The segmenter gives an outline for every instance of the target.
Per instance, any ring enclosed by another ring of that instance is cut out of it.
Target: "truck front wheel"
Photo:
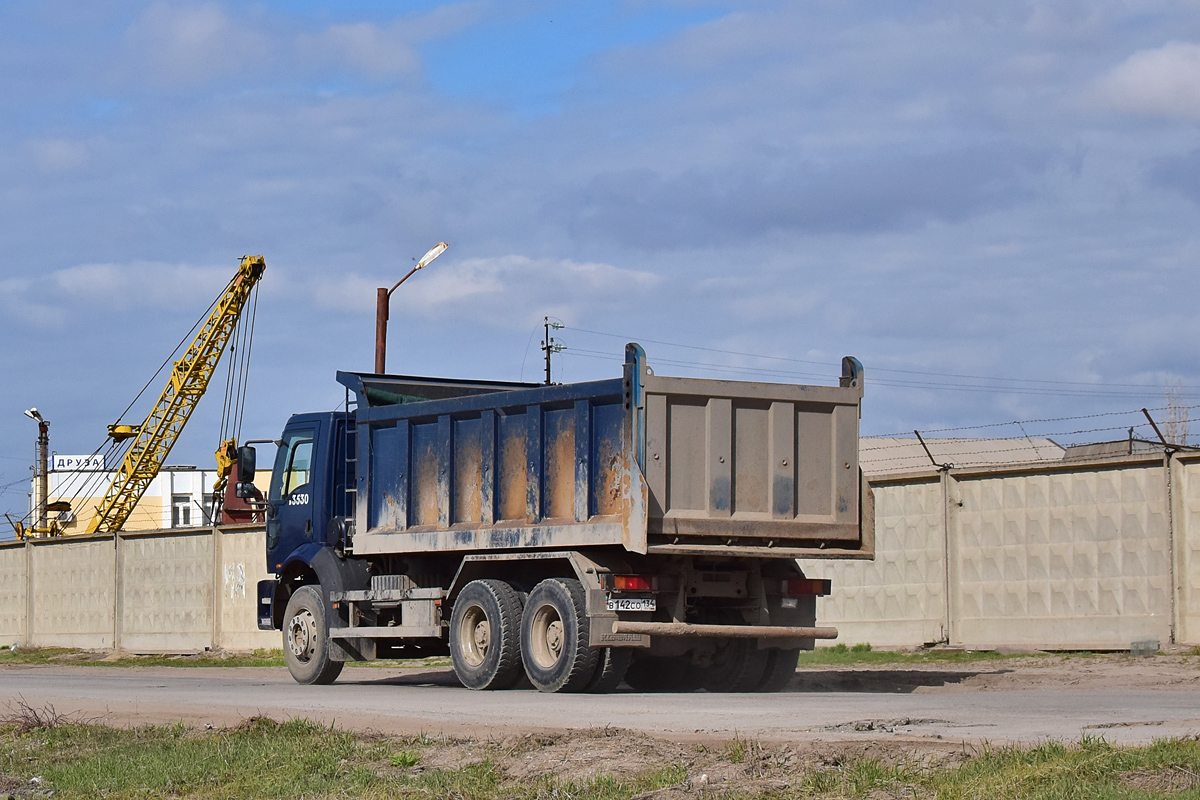
[[[586,614],[584,590],[581,583],[574,579],[551,578],[540,582],[529,595],[522,616],[521,652],[527,677],[542,692],[580,692],[587,688],[595,675],[601,649],[589,647],[589,622]]]
[[[454,601],[450,627],[450,649],[453,668],[460,681],[468,688],[478,690],[511,688],[521,674],[521,660],[519,640],[522,608],[520,596],[509,584],[498,580],[474,580],[465,586]]]
[[[303,684],[328,684],[334,682],[345,664],[331,659],[328,632],[324,602],[318,586],[307,585],[299,588],[291,596],[285,610],[283,630],[284,658],[290,673],[297,682]]]

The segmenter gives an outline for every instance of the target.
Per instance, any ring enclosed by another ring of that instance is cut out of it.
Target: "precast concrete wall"
[[[111,536],[77,540],[64,539],[48,540],[31,548],[27,578],[29,586],[26,639],[34,647],[63,647],[87,649],[105,649],[114,647],[116,627],[115,623],[116,573],[115,550]]]
[[[224,649],[247,650],[266,648],[277,648],[281,646],[280,633],[273,631],[262,631],[257,628],[257,582],[274,576],[266,571],[265,534],[261,528],[250,532],[233,532],[219,531],[216,537],[218,573],[214,585],[217,590],[216,602],[219,646]]]
[[[1200,644],[1200,458],[1152,455],[1099,462],[1002,467],[968,471],[951,469],[871,478],[876,498],[876,560],[872,562],[801,561],[806,575],[833,580],[833,595],[818,600],[818,621],[839,627],[841,641],[886,646],[912,646],[941,642],[969,648],[1016,647],[1034,649],[1124,649],[1140,638],[1180,644]]]
[[[874,561],[803,560],[806,575],[833,580],[833,594],[818,601],[818,623],[838,626],[843,642],[897,647],[942,642],[971,648],[1124,649],[1140,638],[1191,645],[1200,644],[1200,455],[1136,456],[1095,462],[935,471],[874,477],[876,557]],[[256,583],[266,577],[263,528],[239,527],[124,533],[117,537],[69,538],[0,545],[0,642],[96,649],[116,647],[137,652],[191,652],[212,648],[240,650],[279,646],[279,634],[257,630]]]
[[[1173,553],[1175,567],[1177,635],[1180,642],[1192,644],[1200,643],[1200,460],[1174,458],[1171,465],[1171,520],[1175,532]]]
[[[945,639],[946,580],[945,517],[941,479],[937,475],[875,485],[876,555],[874,562],[823,560],[801,562],[807,576],[832,579],[833,594],[818,601],[818,621],[837,625],[844,641],[869,642],[877,646],[894,647]]]
[[[979,648],[1002,645],[1040,649],[1102,649],[1127,646],[1136,639],[1171,640],[1171,564],[1165,467],[1161,462],[1156,466],[1104,467],[1058,472],[970,477],[950,482],[949,520],[952,537],[950,643]]]
[[[178,529],[81,538],[73,537],[0,545],[0,642],[20,642],[29,646],[92,649],[117,648],[137,653],[187,653],[213,649],[244,650],[278,646],[279,634],[256,630],[256,583],[266,578],[263,528],[241,526],[222,529]]]
[[[0,643],[26,641],[26,626],[28,587],[26,567],[28,559],[26,548],[19,546],[0,547]]]
[[[213,533],[203,530],[185,534],[165,535],[123,535],[117,539],[120,566],[119,595],[120,620],[119,647],[134,652],[196,652],[211,647],[214,641]]]

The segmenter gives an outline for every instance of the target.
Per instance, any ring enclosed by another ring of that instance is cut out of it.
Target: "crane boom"
[[[160,469],[195,407],[204,393],[254,287],[265,270],[264,256],[243,256],[238,272],[227,286],[180,360],[174,362],[168,383],[143,424],[136,428],[117,424],[109,426],[109,436],[115,440],[134,438],[114,478],[88,527],[88,533],[119,531]]]

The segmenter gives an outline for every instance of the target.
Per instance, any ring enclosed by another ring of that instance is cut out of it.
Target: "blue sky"
[[[394,295],[388,367],[404,373],[507,379],[538,376],[536,325],[547,313],[564,321],[561,380],[616,375],[624,339],[642,339],[661,373],[819,382],[835,379],[841,355],[856,354],[868,369],[863,431],[872,434],[1160,408],[1169,387],[1200,404],[1196,262],[1200,251],[1200,15],[1194,2],[1039,2],[541,2],[383,3],[0,2],[0,361],[0,486],[0,508],[23,509],[36,428],[19,412],[35,405],[52,421],[52,449],[87,454],[249,252],[267,256],[244,433],[272,437],[291,413],[332,407],[342,399],[334,371],[371,368],[374,294],[440,239],[451,250]],[[218,433],[220,386],[199,409],[170,460],[208,466]],[[1028,425],[1031,435],[1102,426],[1072,420]],[[1136,417],[1100,417],[1117,427]]]

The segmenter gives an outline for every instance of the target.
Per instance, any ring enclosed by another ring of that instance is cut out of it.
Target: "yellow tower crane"
[[[87,529],[87,533],[119,531],[157,474],[207,387],[253,290],[265,270],[264,256],[243,256],[237,273],[226,287],[181,358],[173,363],[169,381],[153,408],[140,426],[117,424],[108,426],[108,437],[115,443],[133,439],[114,478]]]

